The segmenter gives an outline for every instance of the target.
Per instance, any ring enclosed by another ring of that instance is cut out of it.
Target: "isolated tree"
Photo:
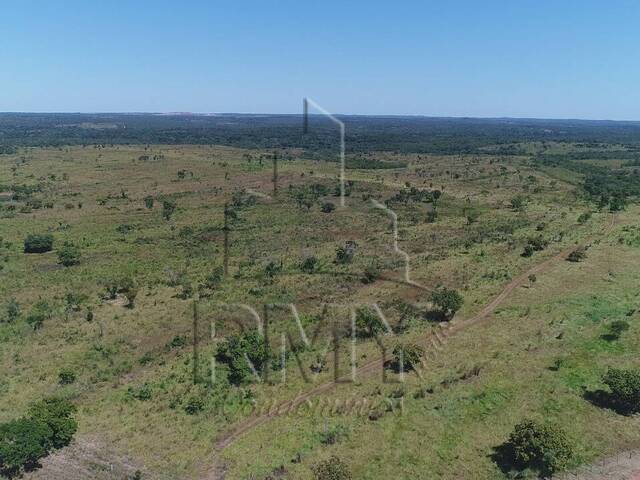
[[[430,299],[433,305],[438,312],[440,312],[443,317],[448,318],[453,317],[458,310],[462,307],[464,300],[462,296],[456,290],[445,287],[440,287],[433,292]]]
[[[406,344],[399,344],[395,346],[393,350],[394,362],[399,370],[400,366],[405,371],[414,370],[419,365],[424,354],[424,349],[416,344],[410,343]]]
[[[616,409],[627,414],[636,413],[640,412],[640,370],[636,369],[626,369],[610,368],[604,376],[602,380],[604,384],[608,386],[611,392],[610,397],[610,401]]]
[[[517,470],[531,469],[539,472],[547,478],[556,472],[566,469],[573,454],[573,449],[565,432],[555,425],[539,423],[535,421],[526,420],[516,425],[507,442],[502,448],[509,462]]]
[[[217,360],[227,365],[229,369],[228,381],[236,385],[250,381],[252,376],[251,366],[259,373],[270,357],[269,347],[263,335],[256,331],[251,331],[246,333],[229,336],[226,341],[219,346],[215,356]]]
[[[367,338],[372,337],[384,332],[385,326],[382,320],[375,310],[368,308],[359,308],[356,313],[355,325],[356,335],[362,338]]]
[[[53,246],[53,235],[49,234],[30,234],[25,238],[24,243],[24,253],[42,253],[47,252],[52,250]]]
[[[144,198],[144,203],[146,208],[148,209],[152,209],[154,205],[154,200],[153,196],[149,195]]]

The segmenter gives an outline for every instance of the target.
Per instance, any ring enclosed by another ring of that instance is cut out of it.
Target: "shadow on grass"
[[[601,389],[593,391],[586,391],[583,396],[589,402],[598,407],[611,410],[620,415],[629,416],[638,412],[628,405],[623,404],[615,399],[615,397],[609,392]]]

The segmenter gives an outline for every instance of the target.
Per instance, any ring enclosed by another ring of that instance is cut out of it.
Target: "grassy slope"
[[[55,305],[54,316],[34,333],[21,321],[14,325],[0,325],[0,366],[7,375],[0,380],[0,420],[18,417],[29,403],[50,392],[68,394],[80,405],[78,441],[96,438],[115,458],[129,456],[153,478],[181,478],[210,464],[213,440],[245,415],[247,390],[258,400],[292,398],[305,384],[293,371],[286,386],[268,384],[232,391],[232,403],[225,415],[217,415],[211,404],[198,416],[185,415],[183,402],[191,396],[208,394],[191,385],[190,349],[165,347],[177,335],[190,335],[192,303],[176,297],[181,288],[167,286],[167,268],[186,271],[193,282],[201,281],[221,260],[222,204],[241,186],[269,193],[271,171],[268,159],[258,164],[259,153],[233,149],[188,146],[143,148],[32,150],[24,155],[27,163],[12,174],[13,157],[3,157],[0,167],[0,183],[30,183],[53,172],[59,180],[48,182],[42,198],[55,200],[55,208],[0,219],[4,239],[10,241],[0,291],[3,300],[15,296],[26,312],[40,296]],[[530,168],[522,159],[413,156],[408,169],[393,171],[348,171],[349,178],[357,180],[348,210],[325,216],[316,204],[310,211],[300,210],[285,194],[287,184],[313,181],[335,184],[336,165],[310,162],[280,163],[283,203],[264,201],[242,210],[232,236],[231,280],[223,284],[203,305],[205,320],[215,316],[214,302],[296,301],[304,314],[317,310],[321,301],[379,301],[383,306],[398,298],[424,304],[424,293],[389,281],[364,285],[355,277],[335,275],[334,249],[346,239],[356,239],[361,247],[354,265],[339,271],[359,274],[372,256],[380,258],[389,276],[398,278],[398,258],[389,251],[391,238],[387,219],[362,201],[362,194],[387,199],[407,182],[422,187],[445,188],[437,224],[426,224],[422,206],[399,207],[401,247],[411,254],[413,278],[430,287],[443,283],[462,289],[467,302],[459,315],[464,318],[480,308],[510,278],[575,241],[598,231],[607,220],[600,214],[581,227],[574,220],[586,207],[573,195],[571,186]],[[491,472],[493,467],[485,458],[488,446],[508,429],[517,412],[490,436],[482,422],[498,425],[493,416],[505,406],[522,402],[499,370],[485,392],[479,385],[492,377],[492,363],[516,367],[518,356],[493,358],[494,351],[510,350],[504,345],[486,351],[483,343],[500,340],[500,334],[484,335],[484,328],[496,328],[494,323],[453,339],[427,380],[435,385],[458,370],[489,361],[478,381],[452,387],[420,402],[407,401],[407,415],[398,421],[386,417],[375,424],[363,419],[331,419],[331,423],[348,423],[352,433],[344,444],[329,448],[318,446],[322,419],[283,419],[247,437],[224,454],[230,478],[269,471],[283,463],[302,478],[314,460],[334,449],[348,448],[357,473],[371,477],[401,461],[409,469],[430,469],[452,477],[459,465]],[[57,244],[68,238],[83,246],[83,263],[68,270],[56,265],[55,252],[39,255],[22,255],[21,242],[27,233],[53,230]],[[103,278],[129,271],[143,287],[134,310],[99,300]],[[498,222],[519,217],[526,221],[506,242],[477,244],[472,241],[482,227],[494,232]],[[564,231],[564,238],[528,260],[519,256],[527,237],[537,234],[535,226],[544,222],[548,239]],[[144,195],[173,195],[179,207],[171,222],[161,220],[159,201],[151,212],[143,207]],[[527,176],[533,175],[542,187],[523,214],[513,213],[506,204],[515,193],[532,193]],[[302,275],[296,266],[307,250],[319,256],[324,274]],[[398,388],[363,379],[362,386],[339,395],[387,393]],[[283,258],[286,273],[267,283],[261,273],[268,260]],[[80,312],[64,312],[64,295],[71,291],[87,296]],[[462,464],[455,459],[460,436],[484,439],[483,448],[468,446]],[[382,434],[389,444],[399,442],[404,448],[387,454],[367,450],[380,444],[365,440]],[[78,372],[78,382],[65,388],[56,384],[59,370],[70,366]],[[515,326],[497,330],[504,336],[525,323],[517,309],[500,315]],[[130,398],[127,392],[150,384],[153,398],[143,402]],[[482,212],[477,223],[467,227],[463,212],[468,207]],[[362,362],[377,355],[376,346],[369,342],[360,346]],[[208,235],[196,243],[180,233],[187,226]],[[417,320],[407,337],[420,337],[430,326]],[[471,406],[454,395],[468,388],[466,395],[481,395]],[[289,432],[283,445],[266,435],[273,431]],[[301,465],[288,465],[296,451],[308,452]],[[91,323],[84,321],[84,307],[93,306],[96,319]],[[139,155],[161,153],[164,158],[143,162]],[[120,223],[135,227],[129,235],[115,231]],[[241,455],[262,445],[264,456]],[[528,294],[547,288],[542,277]],[[181,180],[175,175],[180,169],[194,173]],[[65,209],[63,204],[80,202],[83,208]],[[457,407],[452,410],[433,408],[438,404]],[[570,313],[578,308],[571,303],[563,308]],[[536,318],[534,305],[526,318]],[[472,410],[458,419],[456,411]],[[244,156],[247,152],[255,158],[250,164]],[[525,354],[520,365],[530,365]],[[327,370],[319,380],[331,378]]]

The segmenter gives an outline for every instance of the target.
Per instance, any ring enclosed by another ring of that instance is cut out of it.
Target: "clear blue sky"
[[[435,1],[366,1],[258,0],[254,1],[70,0],[28,1],[3,1],[0,16],[0,111],[73,111],[96,112],[156,111],[300,113],[301,98],[308,95],[331,112],[365,114],[417,114],[437,116],[495,116],[610,119],[640,119],[640,1],[503,0]]]

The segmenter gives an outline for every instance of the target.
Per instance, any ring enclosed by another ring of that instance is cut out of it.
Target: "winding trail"
[[[479,323],[488,318],[503,301],[518,287],[528,282],[529,275],[542,273],[558,262],[565,260],[570,253],[580,246],[585,246],[595,239],[595,235],[579,244],[568,247],[555,255],[529,269],[510,281],[493,300],[484,306],[477,314],[465,320],[451,322],[440,330],[441,334],[448,336]],[[308,400],[332,389],[342,380],[346,380],[347,376],[336,380],[319,385],[298,396],[291,400],[284,402],[273,408],[269,412],[248,418],[235,425],[233,429],[223,435],[215,444],[215,449],[218,453],[232,444],[245,433],[267,423],[281,414],[299,406]],[[384,366],[381,358],[369,362],[357,368],[356,373],[360,375],[368,374],[377,371]],[[612,214],[609,222],[598,236],[604,236],[612,230],[616,222],[616,215]],[[219,468],[211,468],[204,478],[208,480],[219,480]],[[425,338],[425,343],[432,343],[437,334],[432,333]]]

